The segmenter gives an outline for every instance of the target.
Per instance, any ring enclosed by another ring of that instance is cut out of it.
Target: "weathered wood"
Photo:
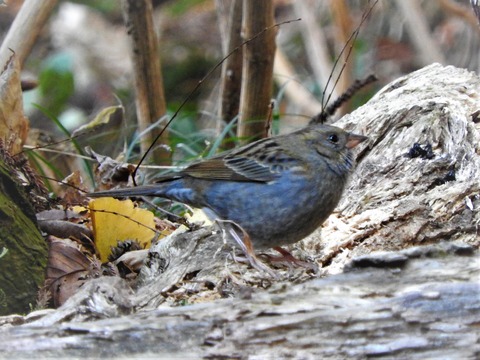
[[[457,240],[477,246],[480,246],[480,199],[478,195],[480,191],[480,123],[472,116],[480,107],[480,79],[477,74],[450,66],[444,67],[438,64],[433,64],[393,82],[386,86],[365,105],[340,120],[338,126],[368,135],[370,139],[366,145],[361,144],[358,157],[359,163],[350,184],[336,212],[327,220],[322,229],[321,251],[322,263],[334,262],[328,268],[329,273],[339,272],[347,259],[377,250],[398,250],[414,245],[434,243],[443,240]],[[431,145],[431,156],[411,157],[407,155],[416,142],[423,149]],[[313,236],[308,242],[318,249],[318,237]],[[307,243],[305,249],[311,249]]]
[[[151,356],[187,358],[260,358],[264,359],[301,358],[363,358],[367,357],[423,359],[428,358],[471,359],[480,353],[479,336],[477,329],[480,318],[479,254],[473,257],[447,256],[406,260],[402,267],[361,269],[297,285],[282,283],[267,292],[257,290],[252,294],[247,292],[244,298],[218,300],[213,302],[180,307],[161,307],[155,310],[122,316],[132,310],[131,304],[114,303],[120,280],[93,281],[87,285],[91,297],[77,304],[79,310],[87,310],[91,318],[108,316],[112,318],[83,322],[68,322],[68,316],[60,310],[30,324],[0,329],[0,344],[3,356],[14,358],[35,354],[36,358],[74,356]]]

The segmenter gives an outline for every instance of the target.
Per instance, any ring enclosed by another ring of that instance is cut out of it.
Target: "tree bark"
[[[274,6],[271,0],[260,1],[250,0],[243,0],[243,27],[245,41],[259,34],[262,34],[250,42],[244,48],[244,57],[242,77],[242,87],[240,103],[240,120],[238,128],[238,136],[247,142],[265,137],[273,88],[273,65],[276,46],[275,41],[276,30],[272,28],[265,30],[274,25]]]
[[[158,47],[158,42],[153,22],[153,10],[151,0],[124,0],[124,14],[126,26],[132,41],[132,58],[134,66],[134,81],[136,93],[136,101],[137,119],[140,133],[145,132],[141,138],[141,150],[144,154],[149,148],[156,137],[163,130],[161,126],[148,130],[157,121],[166,114],[166,108]],[[170,154],[161,144],[168,144],[168,133],[165,129],[156,147],[152,149],[153,162],[157,164],[170,164]]]
[[[18,172],[3,163],[5,159],[0,156],[0,252],[7,251],[0,259],[0,315],[15,313],[27,313],[35,305],[38,290],[43,283],[47,256],[47,246],[37,226],[34,211],[25,192],[17,183],[18,179],[14,179]]]
[[[242,24],[242,6],[243,0],[235,0],[233,1],[228,1],[226,7],[229,9],[227,17],[228,21],[225,22],[226,27],[222,32],[222,36],[225,44],[224,49],[224,55],[228,57],[222,65],[221,90],[221,94],[219,114],[219,125],[216,132],[221,133],[225,127],[232,121],[239,116],[241,88],[242,80],[243,52],[243,48],[240,46],[242,42],[241,30]],[[228,149],[234,146],[234,141],[224,141],[222,148]],[[231,131],[236,134],[237,126],[232,126]]]
[[[11,56],[0,76],[0,253],[7,251],[0,259],[0,316],[14,312],[25,313],[31,309],[30,305],[35,304],[38,288],[42,285],[47,256],[47,246],[36,225],[34,210],[29,202],[36,189],[35,179],[31,179],[28,165],[20,153],[28,133],[29,123],[23,111],[23,105],[20,81],[20,66],[15,54]],[[21,184],[26,190],[28,186],[29,191],[23,190]]]

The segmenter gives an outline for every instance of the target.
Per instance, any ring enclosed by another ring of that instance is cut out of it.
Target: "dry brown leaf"
[[[115,160],[107,156],[101,155],[93,151],[91,148],[87,147],[86,151],[98,164],[95,168],[95,182],[100,190],[110,189],[117,186],[124,187],[130,185],[131,177],[136,167],[135,165]]]
[[[29,128],[29,122],[23,111],[23,98],[21,88],[20,69],[19,64],[14,55],[12,55],[7,64],[0,64],[0,67],[6,66],[0,76],[0,138],[6,140],[8,147],[8,151],[13,154],[19,153],[27,137]]]
[[[84,225],[64,220],[42,220],[37,222],[41,230],[48,234],[61,238],[73,238],[78,239],[79,242],[88,244],[93,236],[91,230]]]
[[[49,250],[45,283],[47,288],[49,288],[53,301],[55,307],[60,306],[80,288],[88,279],[97,277],[101,274],[99,261],[97,259],[88,257],[85,253],[81,251],[81,247],[76,243],[68,239],[61,239],[51,236],[49,238]]]
[[[76,170],[69,175],[64,179],[63,179],[61,188],[62,188],[64,192],[62,198],[62,202],[67,205],[74,204],[81,204],[86,203],[84,193],[86,192],[86,188],[84,184],[81,176],[80,171]]]

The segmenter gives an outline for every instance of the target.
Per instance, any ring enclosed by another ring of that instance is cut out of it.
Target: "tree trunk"
[[[124,14],[126,26],[132,41],[132,58],[134,66],[134,81],[136,93],[136,105],[139,133],[145,132],[141,138],[141,152],[145,153],[162,130],[163,126],[157,126],[151,130],[151,126],[166,114],[166,108],[157,38],[153,22],[153,12],[151,0],[124,0]],[[161,144],[168,144],[168,131],[165,130],[156,145],[152,150],[153,162],[157,164],[170,164],[170,154]]]
[[[222,31],[222,35],[224,42],[224,52],[225,56],[229,55],[222,65],[221,90],[221,94],[219,114],[219,125],[216,130],[220,134],[229,123],[239,116],[240,97],[242,80],[243,48],[241,47],[242,39],[241,35],[242,17],[242,6],[243,0],[228,0],[223,6],[228,7],[227,21],[225,21],[225,27]],[[227,138],[222,147],[226,149],[234,147],[234,142]],[[231,132],[236,133],[237,126],[232,126]]]
[[[29,123],[23,111],[23,105],[20,81],[20,65],[16,55],[10,55],[8,62],[0,65],[4,67],[0,77],[0,254],[4,254],[0,259],[0,315],[16,312],[23,313],[28,312],[35,303],[38,289],[43,283],[44,273],[47,257],[47,246],[36,225],[35,213],[32,206],[29,202],[36,190],[36,179],[33,179],[32,173],[21,153],[29,128]],[[27,44],[20,44],[21,48]]]
[[[34,211],[24,191],[18,185],[12,175],[13,169],[5,165],[4,159],[0,157],[0,254],[6,249],[6,254],[0,258],[0,315],[15,313],[27,313],[36,303],[38,289],[43,284],[44,274],[47,258],[47,246],[37,227]]]
[[[243,27],[245,41],[261,34],[244,47],[243,77],[240,104],[240,120],[238,128],[238,136],[247,142],[265,137],[273,88],[273,65],[276,46],[275,41],[276,30],[270,27],[274,25],[274,6],[271,0],[258,1],[252,0],[244,0],[243,7]]]

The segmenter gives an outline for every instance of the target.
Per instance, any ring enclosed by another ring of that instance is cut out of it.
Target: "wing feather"
[[[268,139],[263,139],[230,152],[209,159],[194,163],[180,172],[181,175],[204,179],[217,180],[244,181],[267,182],[272,181],[278,177],[278,164],[284,169],[294,165],[298,160],[288,155],[286,151],[273,139]]]

